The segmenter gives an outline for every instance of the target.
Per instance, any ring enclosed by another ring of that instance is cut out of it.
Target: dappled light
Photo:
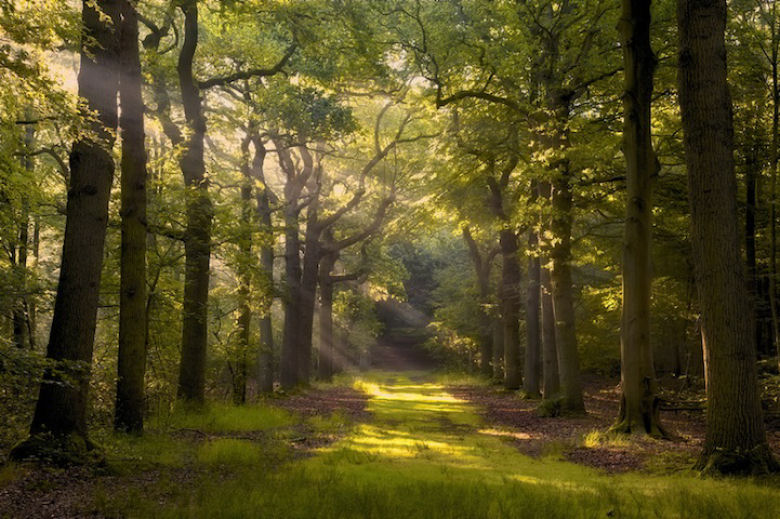
[[[337,0],[0,0],[0,519],[100,518],[153,519],[418,519],[775,518],[780,507],[780,214],[780,0]]]

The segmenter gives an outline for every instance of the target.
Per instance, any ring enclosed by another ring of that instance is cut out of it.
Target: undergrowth
[[[120,485],[102,488],[98,483],[87,511],[99,516],[136,518],[241,518],[245,517],[292,518],[523,518],[669,517],[674,518],[773,518],[780,507],[778,480],[699,479],[688,473],[606,475],[594,469],[562,461],[567,445],[549,443],[539,459],[521,455],[498,430],[485,426],[471,405],[448,394],[439,382],[423,381],[416,375],[374,373],[361,378],[341,380],[370,395],[368,407],[373,419],[357,425],[341,413],[307,419],[306,425],[311,434],[338,435],[341,439],[306,453],[296,449],[292,436],[281,432],[301,421],[292,414],[262,405],[240,407],[214,406],[199,414],[173,413],[157,424],[161,429],[142,438],[107,437],[107,454],[114,464],[125,468]],[[625,439],[595,431],[581,438],[581,444],[623,446]],[[278,431],[269,435],[230,437],[231,432]],[[208,436],[180,435],[182,428],[208,431]],[[13,469],[4,469],[0,479],[14,478]],[[141,475],[156,473],[153,486]]]

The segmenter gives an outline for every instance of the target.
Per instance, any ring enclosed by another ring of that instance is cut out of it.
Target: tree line
[[[78,457],[95,449],[88,437],[88,403],[106,276],[118,264],[116,331],[105,333],[117,345],[114,426],[118,431],[142,432],[154,335],[172,339],[160,314],[177,309],[176,398],[197,408],[206,402],[211,348],[222,343],[234,402],[245,403],[251,378],[258,393],[308,384],[314,377],[329,381],[340,362],[338,320],[347,335],[352,303],[372,290],[392,294],[408,270],[392,252],[392,243],[446,226],[459,235],[471,265],[475,303],[462,310],[472,318],[464,326],[481,372],[542,401],[541,409],[549,415],[584,412],[582,368],[583,309],[609,309],[607,296],[588,300],[586,276],[620,284],[620,368],[622,400],[614,431],[668,435],[660,419],[652,313],[660,231],[675,308],[681,307],[684,280],[694,278],[699,303],[688,303],[685,320],[698,311],[707,402],[707,436],[699,467],[708,472],[765,472],[778,468],[766,441],[758,382],[757,356],[777,356],[775,189],[778,157],[777,21],[773,4],[758,0],[733,3],[692,0],[656,3],[643,0],[568,2],[428,2],[424,0],[319,2],[85,1],[77,14],[51,1],[35,7],[4,6],[0,26],[17,42],[37,49],[37,54],[11,47],[2,50],[0,66],[10,85],[3,99],[4,222],[3,284],[8,286],[9,346],[35,351],[37,303],[29,250],[62,241],[45,363],[33,367],[43,372],[28,438],[12,451],[18,459],[54,450]],[[42,67],[63,42],[78,42],[77,97],[53,86]],[[448,325],[458,329],[455,305],[466,305],[462,286],[437,309]],[[41,216],[48,207],[65,216],[41,238]],[[727,53],[746,75],[736,88],[726,64]],[[112,248],[113,224],[119,227],[118,253]],[[768,100],[774,110],[769,121],[760,107]],[[18,99],[19,92],[34,93],[27,105]],[[727,48],[727,30],[740,40]],[[64,9],[66,15],[57,23],[49,16]]]

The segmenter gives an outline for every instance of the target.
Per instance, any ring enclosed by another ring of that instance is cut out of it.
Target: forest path
[[[375,371],[360,375],[353,386],[368,396],[367,410],[371,415],[371,420],[357,425],[352,433],[340,440],[317,451],[316,455],[305,462],[311,467],[335,467],[339,473],[366,480],[405,482],[413,481],[452,484],[504,485],[519,482],[541,485],[550,484],[561,485],[561,474],[568,474],[572,480],[591,480],[599,474],[592,469],[557,460],[553,457],[537,459],[522,454],[511,444],[516,439],[529,436],[532,432],[502,429],[485,424],[474,405],[449,393],[446,385],[437,381],[436,376],[426,371],[389,372]]]
[[[347,518],[403,519],[663,517],[696,518],[775,518],[780,504],[780,481],[703,480],[687,473],[629,473],[612,475],[563,460],[566,445],[545,435],[544,448],[533,457],[520,452],[518,444],[539,438],[538,422],[496,420],[498,411],[512,411],[524,401],[468,378],[455,379],[425,371],[369,371],[282,398],[276,403],[241,406],[215,405],[204,413],[170,416],[168,429],[150,430],[144,437],[106,436],[110,466],[96,472],[85,469],[58,470],[0,467],[0,517],[169,519],[216,518],[342,519]],[[562,428],[561,421],[547,421]],[[481,392],[492,396],[479,400]]]

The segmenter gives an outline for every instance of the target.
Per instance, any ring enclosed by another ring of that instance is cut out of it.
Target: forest
[[[778,264],[780,137],[780,12],[771,0],[0,0],[0,518],[576,518],[776,518],[780,509],[780,296]]]

